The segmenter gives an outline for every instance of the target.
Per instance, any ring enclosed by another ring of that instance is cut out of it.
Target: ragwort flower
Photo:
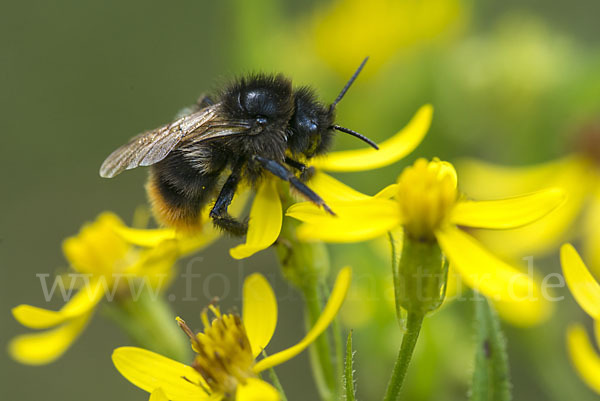
[[[361,196],[349,201],[332,202],[331,207],[337,212],[337,217],[328,216],[306,202],[293,205],[287,210],[287,215],[306,222],[298,228],[298,237],[305,240],[322,240],[332,242],[352,242],[366,240],[380,236],[391,230],[401,227],[405,235],[416,241],[437,242],[450,263],[466,284],[477,289],[492,299],[508,302],[514,302],[538,295],[539,289],[531,278],[494,256],[465,231],[466,226],[491,229],[506,229],[526,225],[543,217],[562,203],[564,199],[563,191],[556,189],[550,189],[509,199],[477,202],[466,199],[459,195],[456,171],[450,163],[435,159],[429,162],[424,159],[418,159],[413,166],[407,167],[400,176],[397,183],[389,186],[373,197]]]
[[[574,298],[583,310],[594,319],[596,342],[600,347],[600,285],[587,268],[572,245],[564,244],[561,249],[561,263],[566,282]],[[572,362],[583,381],[598,394],[600,394],[600,356],[592,344],[582,324],[574,323],[569,326],[567,333],[567,348]]]
[[[299,343],[287,349],[256,361],[270,341],[275,330],[277,319],[277,303],[272,289],[263,276],[257,273],[251,275],[244,281],[242,317],[235,314],[225,314],[213,305],[209,307],[215,317],[210,322],[206,310],[201,314],[205,331],[195,335],[179,317],[178,323],[191,339],[192,347],[196,354],[194,362],[189,366],[143,349],[132,347],[122,347],[115,350],[112,358],[115,366],[123,376],[140,388],[152,394],[151,399],[160,399],[161,393],[168,399],[176,401],[188,401],[235,399],[239,401],[250,400],[279,400],[279,394],[273,386],[260,379],[259,373],[282,363],[297,355],[310,345],[329,325],[335,317],[345,298],[351,279],[351,269],[347,267],[341,270],[334,285],[330,298],[314,326]]]
[[[166,286],[171,276],[172,268],[178,256],[177,247],[173,241],[166,241],[155,247],[144,250],[136,249],[127,243],[115,233],[115,228],[124,225],[116,215],[107,212],[99,215],[95,222],[84,225],[78,235],[66,239],[63,243],[63,251],[75,274],[70,276],[69,289],[81,284],[78,292],[58,311],[49,310],[29,305],[20,305],[12,309],[13,317],[23,325],[32,329],[51,329],[40,333],[26,334],[15,337],[9,344],[9,353],[16,360],[24,364],[39,365],[49,363],[60,357],[76,339],[84,329],[92,316],[96,306],[107,293],[116,297],[129,296],[134,280],[142,280],[136,291],[141,291],[145,285],[157,291]],[[63,276],[56,279],[62,280]]]
[[[339,192],[338,188],[348,188],[322,171],[351,172],[380,168],[398,161],[410,153],[420,144],[430,127],[433,111],[432,105],[423,105],[407,125],[392,137],[380,144],[379,150],[369,149],[333,152],[317,158],[306,161],[309,168],[315,168],[315,174],[306,184],[322,197],[328,204],[335,200],[340,200],[347,196],[355,197],[358,193],[351,195],[348,190]],[[269,247],[278,239],[281,230],[283,215],[279,181],[276,177],[267,177],[258,187],[250,210],[248,229],[245,242],[231,249],[229,254],[236,259],[243,259]],[[193,243],[188,234],[179,232],[174,229],[165,228],[153,230],[120,230],[121,234],[130,242],[142,246],[153,246],[166,239],[176,238],[187,243]],[[203,213],[205,229],[198,244],[205,245],[218,237],[218,231],[211,227],[207,208]],[[240,196],[241,200],[236,203],[236,197],[232,203],[233,215],[239,214],[245,203],[245,196]],[[193,246],[185,247],[185,253],[194,252]]]

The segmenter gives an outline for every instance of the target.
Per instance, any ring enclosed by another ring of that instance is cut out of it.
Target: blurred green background
[[[342,180],[370,194],[394,180],[402,167],[419,156],[437,156],[451,161],[466,155],[511,164],[540,162],[568,153],[574,132],[585,122],[600,115],[600,27],[597,20],[600,3],[590,0],[563,1],[515,0],[501,2],[444,0],[419,2],[407,1],[393,12],[379,13],[373,2],[262,1],[118,1],[90,2],[60,0],[4,3],[0,21],[1,61],[0,134],[2,205],[0,209],[1,325],[0,342],[4,347],[12,336],[26,331],[12,319],[9,309],[21,302],[46,307],[36,273],[53,273],[66,266],[60,249],[61,241],[103,210],[113,210],[129,222],[135,208],[146,201],[143,186],[147,172],[140,168],[108,181],[97,176],[102,159],[132,135],[170,121],[179,109],[193,103],[202,92],[217,88],[235,76],[251,71],[284,72],[297,83],[313,85],[325,101],[332,100],[364,56],[372,56],[363,74],[338,108],[338,121],[381,142],[404,125],[420,105],[430,101],[435,107],[433,126],[423,144],[402,163],[373,172],[339,175]],[[110,321],[98,316],[64,357],[48,366],[30,367],[12,362],[4,352],[0,358],[0,398],[9,400],[108,399],[145,400],[148,396],[123,379],[113,367],[109,357],[113,348],[130,342]],[[552,321],[532,330],[506,327],[516,400],[592,400],[595,396],[577,379],[565,357],[563,333],[568,321],[584,317],[565,292],[567,300],[559,304]],[[266,273],[280,297],[280,322],[270,350],[277,350],[299,339],[303,332],[300,296],[281,279],[272,250],[237,263],[226,254],[234,240],[223,239],[194,259],[181,261],[203,275],[193,286],[198,302],[173,302],[173,309],[199,329],[199,312],[213,296],[222,296],[224,309],[238,305],[243,276],[256,270]],[[406,400],[465,400],[472,367],[472,338],[470,305],[457,303],[443,309],[428,321],[407,380]],[[377,305],[345,320],[355,331],[359,399],[372,400],[380,398],[392,366],[400,337],[391,306],[380,298]],[[376,286],[384,286],[390,266],[375,244],[332,247],[333,266],[354,265],[357,278],[377,277]],[[291,400],[316,398],[306,353],[277,369]],[[361,146],[350,138],[339,138],[336,149]],[[169,293],[184,294],[184,281],[179,277]],[[547,271],[557,271],[555,257],[544,265]]]

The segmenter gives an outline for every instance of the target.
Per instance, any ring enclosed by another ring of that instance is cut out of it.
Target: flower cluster
[[[227,69],[257,72],[179,112],[174,123],[138,136],[112,154],[99,170],[103,178],[125,169],[149,167],[148,206],[139,206],[131,224],[109,211],[100,214],[62,242],[66,269],[29,276],[41,289],[39,298],[13,302],[6,314],[20,331],[7,342],[6,352],[16,364],[45,366],[46,373],[76,361],[78,337],[105,334],[97,320],[114,325],[122,335],[93,367],[108,366],[113,377],[81,368],[79,374],[117,382],[151,401],[191,401],[384,400],[493,400],[593,400],[600,395],[600,146],[598,43],[580,38],[585,20],[561,18],[561,27],[578,26],[577,36],[553,29],[529,7],[523,12],[461,0],[333,0],[311,3],[269,0],[234,0],[203,14],[210,35],[188,43],[179,30],[198,12],[176,13],[175,25],[159,34],[168,48],[167,66],[198,44],[207,54],[228,48]],[[373,148],[328,151],[334,132],[361,138]],[[11,148],[27,149],[33,161],[48,150],[23,144],[41,134],[16,135]],[[41,372],[38,398],[52,399],[49,374]],[[106,393],[97,397],[119,399],[118,386],[102,385]],[[336,99],[331,93],[364,60]],[[41,135],[59,143],[50,123]],[[203,298],[190,312],[179,303]],[[80,108],[78,126],[85,126],[89,112]],[[163,73],[175,77],[176,88],[188,84],[189,78]],[[185,8],[207,11],[206,5],[184,2]],[[13,219],[22,225],[28,204]],[[503,165],[497,161],[537,163],[523,166]],[[293,78],[293,85],[275,75],[278,71]],[[180,278],[185,280],[185,297],[179,297]],[[520,377],[514,387],[510,381],[513,368]],[[305,369],[311,374],[312,386],[305,386]],[[72,393],[79,381],[67,375]],[[541,6],[559,10],[557,1]],[[115,47],[110,39],[101,49]],[[34,172],[40,163],[27,163]]]
[[[140,294],[144,291],[162,291],[168,284],[172,276],[172,268],[178,256],[178,251],[175,241],[164,241],[152,248],[142,249],[133,246],[121,238],[117,233],[117,229],[124,226],[123,222],[112,213],[103,213],[94,222],[85,225],[77,236],[67,238],[63,244],[63,252],[75,274],[64,277],[57,277],[58,285],[65,287],[63,280],[68,280],[70,290],[78,288],[77,292],[58,312],[29,305],[20,305],[12,309],[13,315],[18,322],[31,329],[51,329],[41,333],[21,335],[12,340],[9,346],[9,353],[17,360],[23,363],[37,365],[51,362],[62,355],[85,328],[93,314],[97,305],[105,296],[118,299],[128,298],[134,293]]]
[[[550,189],[509,199],[488,201],[472,201],[463,196],[459,196],[456,171],[450,163],[435,159],[429,162],[424,159],[418,159],[413,166],[406,168],[396,183],[384,188],[376,196],[335,202],[331,206],[339,213],[337,218],[331,218],[307,202],[296,204],[289,208],[287,214],[305,223],[298,229],[298,235],[305,240],[321,240],[337,242],[350,242],[378,237],[398,227],[403,229],[405,237],[418,241],[437,241],[448,259],[466,283],[492,298],[508,302],[525,297],[531,290],[538,291],[536,284],[518,270],[494,256],[464,230],[468,227],[495,229],[508,229],[525,225],[536,221],[552,211],[564,201],[564,192],[559,189]]]
[[[233,399],[241,401],[261,399],[267,401],[280,399],[278,390],[259,378],[259,373],[289,360],[304,350],[326,329],[335,317],[345,298],[351,280],[351,269],[345,268],[340,271],[329,300],[321,315],[311,330],[294,346],[256,361],[271,340],[277,324],[277,304],[274,293],[267,281],[259,274],[253,274],[245,280],[243,291],[243,308],[242,317],[236,314],[224,314],[212,304],[209,308],[215,317],[210,322],[206,309],[202,314],[204,332],[195,334],[182,319],[178,318],[178,324],[190,338],[191,345],[196,355],[192,364],[188,366],[144,349],[132,347],[123,347],[115,350],[112,357],[115,365],[121,374],[134,384],[158,397],[163,393],[170,399],[183,401]]]
[[[589,171],[590,159],[576,157],[523,171],[471,162],[460,163],[461,181],[453,164],[436,158],[419,158],[399,172],[397,180],[371,196],[356,190],[326,173],[366,171],[394,164],[412,152],[423,140],[432,122],[433,108],[425,104],[402,130],[374,149],[333,152],[304,162],[311,173],[300,178],[330,206],[327,212],[311,202],[301,201],[288,186],[272,175],[256,183],[245,241],[229,250],[230,257],[243,260],[276,244],[283,276],[303,294],[309,330],[297,344],[268,356],[265,351],[277,326],[278,306],[273,289],[263,276],[255,272],[244,280],[242,313],[224,312],[213,302],[200,313],[204,329],[197,333],[182,319],[173,315],[163,296],[180,258],[201,251],[222,235],[210,222],[209,207],[201,211],[202,229],[197,234],[169,227],[158,228],[128,227],[113,213],[104,213],[81,229],[78,235],[65,239],[62,249],[73,271],[57,278],[66,303],[58,312],[24,304],[12,309],[13,318],[28,328],[46,331],[18,336],[9,343],[9,354],[20,363],[35,365],[50,363],[60,357],[83,331],[103,298],[107,298],[106,311],[138,346],[117,347],[111,357],[116,368],[127,380],[150,394],[150,401],[165,400],[280,400],[286,397],[273,369],[310,347],[315,379],[323,400],[336,400],[341,393],[338,376],[342,374],[347,387],[353,380],[351,339],[349,339],[344,370],[333,362],[331,343],[336,342],[336,360],[341,361],[339,326],[328,332],[350,289],[351,268],[340,268],[326,304],[321,305],[330,263],[322,243],[354,243],[388,236],[392,250],[392,283],[397,319],[406,330],[384,399],[397,399],[425,317],[438,310],[445,301],[460,292],[449,277],[456,277],[473,291],[487,297],[506,320],[523,326],[538,324],[549,317],[553,308],[544,299],[539,281],[511,261],[527,252],[546,253],[564,234],[588,198],[592,198],[590,221],[597,222],[597,173]],[[560,253],[565,279],[577,303],[595,320],[596,340],[600,344],[600,286],[571,245],[563,245]],[[600,359],[581,324],[572,324],[567,331],[567,347],[574,366],[588,386],[600,394]],[[481,339],[498,358],[476,357],[476,376],[481,364],[494,364],[493,372],[506,370],[503,345],[493,310],[486,301],[477,306]],[[230,210],[235,217],[241,216],[249,201],[250,187],[236,192]],[[598,229],[591,223],[586,225],[586,248],[597,274],[598,251],[591,244]],[[497,386],[507,389],[506,374],[501,374]],[[510,241],[500,241],[499,232],[511,232]],[[354,400],[353,390],[346,387],[346,399]],[[264,371],[270,372],[270,382],[261,378]],[[474,379],[473,394],[479,390]]]

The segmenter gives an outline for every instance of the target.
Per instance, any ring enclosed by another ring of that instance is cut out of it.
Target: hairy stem
[[[393,401],[398,400],[399,394],[403,384],[405,376],[413,354],[421,328],[424,317],[422,314],[414,313],[409,312],[407,318],[406,331],[403,337],[400,349],[387,389],[384,399],[384,401]]]

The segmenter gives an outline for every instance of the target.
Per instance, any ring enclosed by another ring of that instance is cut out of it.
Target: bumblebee
[[[215,201],[209,215],[215,225],[236,236],[245,235],[248,224],[229,215],[228,208],[240,183],[245,182],[254,187],[266,174],[271,174],[287,182],[304,197],[333,214],[322,198],[305,184],[312,170],[300,162],[329,151],[335,131],[347,133],[360,139],[377,149],[377,145],[361,134],[335,124],[335,109],[366,63],[366,58],[347,83],[333,103],[327,107],[319,101],[311,87],[293,88],[290,80],[281,75],[258,74],[237,80],[214,97],[201,97],[190,113],[165,126],[138,135],[109,155],[100,168],[100,176],[110,178],[126,170],[141,166],[152,166],[148,183],[146,187],[155,217],[160,223],[189,231],[199,230],[201,224],[200,213],[204,206]]]

